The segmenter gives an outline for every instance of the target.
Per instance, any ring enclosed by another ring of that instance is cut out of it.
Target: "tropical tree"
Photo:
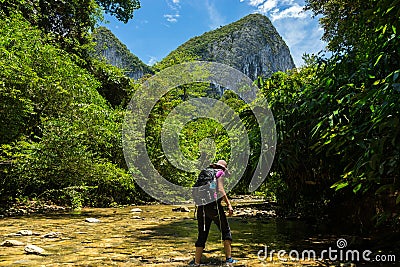
[[[90,32],[102,16],[102,11],[115,16],[119,20],[125,23],[129,21],[133,16],[134,10],[140,8],[140,2],[137,0],[74,0],[68,1],[46,0],[36,0],[32,1],[18,0],[3,0],[0,9],[0,14],[7,16],[15,12],[19,13],[33,25],[41,29],[45,35],[47,34],[51,35],[54,42],[61,45],[61,47],[71,53],[75,54],[84,59],[88,57],[87,45],[91,43]]]
[[[398,50],[400,38],[397,32],[400,25],[398,1],[308,1],[308,8],[318,15],[323,15],[320,20],[325,32],[324,38],[333,54],[318,74],[320,80],[312,97],[318,104],[319,116],[313,130],[316,141],[313,146],[314,151],[321,155],[332,157],[336,155],[340,156],[340,179],[332,186],[337,190],[351,189],[355,193],[367,194],[373,202],[370,210],[379,209],[383,219],[392,216],[395,203],[400,203],[399,164],[400,153],[399,126],[400,107],[399,102],[399,71],[400,55]]]
[[[39,197],[78,207],[82,205],[109,205],[113,203],[128,203],[137,200],[135,187],[131,176],[127,173],[124,159],[122,154],[121,131],[124,112],[117,108],[113,109],[105,99],[98,92],[101,84],[90,72],[76,64],[74,56],[59,47],[47,42],[39,28],[31,25],[21,14],[12,14],[0,20],[0,123],[5,126],[0,129],[0,193],[1,203],[5,204],[19,197]]]

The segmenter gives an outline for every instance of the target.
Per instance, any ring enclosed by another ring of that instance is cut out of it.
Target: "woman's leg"
[[[204,208],[204,206],[200,206],[197,211],[198,231],[198,238],[195,244],[196,249],[195,254],[195,264],[200,264],[201,258],[208,236],[212,220],[208,217]]]
[[[202,247],[196,247],[195,254],[195,264],[199,264],[201,263],[201,259],[204,248]]]
[[[225,255],[227,259],[232,257],[231,249],[231,245],[232,241],[230,240],[224,240],[224,247]]]
[[[213,220],[216,224],[221,232],[221,237],[224,243],[224,247],[226,258],[230,258],[231,256],[231,249],[232,237],[230,227],[226,216],[222,206],[220,203],[217,207],[217,213],[215,217],[213,217]]]

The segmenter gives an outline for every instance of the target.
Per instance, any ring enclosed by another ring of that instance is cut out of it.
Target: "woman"
[[[227,163],[223,160],[219,160],[218,162],[210,165],[210,168],[217,169],[216,175],[217,187],[217,191],[219,198],[215,201],[200,207],[197,212],[198,230],[198,238],[195,244],[196,249],[195,254],[195,259],[189,264],[193,266],[200,265],[202,255],[208,235],[211,224],[213,221],[221,231],[221,235],[224,245],[226,259],[226,263],[235,263],[238,261],[233,259],[232,260],[231,251],[232,236],[228,221],[221,203],[223,199],[228,209],[228,216],[233,215],[233,209],[224,189],[224,177],[229,175],[229,172],[227,168]]]

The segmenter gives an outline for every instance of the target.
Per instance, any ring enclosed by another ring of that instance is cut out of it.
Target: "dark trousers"
[[[198,232],[198,238],[195,244],[196,247],[205,247],[205,246],[212,221],[216,224],[222,235],[222,240],[232,240],[231,230],[221,203],[219,202],[218,204],[214,203],[211,203],[203,206],[199,206],[197,210]]]

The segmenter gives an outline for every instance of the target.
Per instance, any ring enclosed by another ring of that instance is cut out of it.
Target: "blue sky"
[[[111,30],[121,42],[125,44],[131,52],[137,56],[145,63],[151,65],[161,60],[172,51],[191,38],[238,20],[251,13],[260,13],[267,16],[288,45],[296,65],[301,66],[303,62],[301,58],[304,53],[317,53],[325,48],[325,43],[320,40],[323,32],[316,19],[312,19],[311,13],[303,12],[304,0],[146,0],[141,0],[141,8],[136,11],[132,20],[125,24],[109,16],[105,16],[107,23],[102,24]]]

